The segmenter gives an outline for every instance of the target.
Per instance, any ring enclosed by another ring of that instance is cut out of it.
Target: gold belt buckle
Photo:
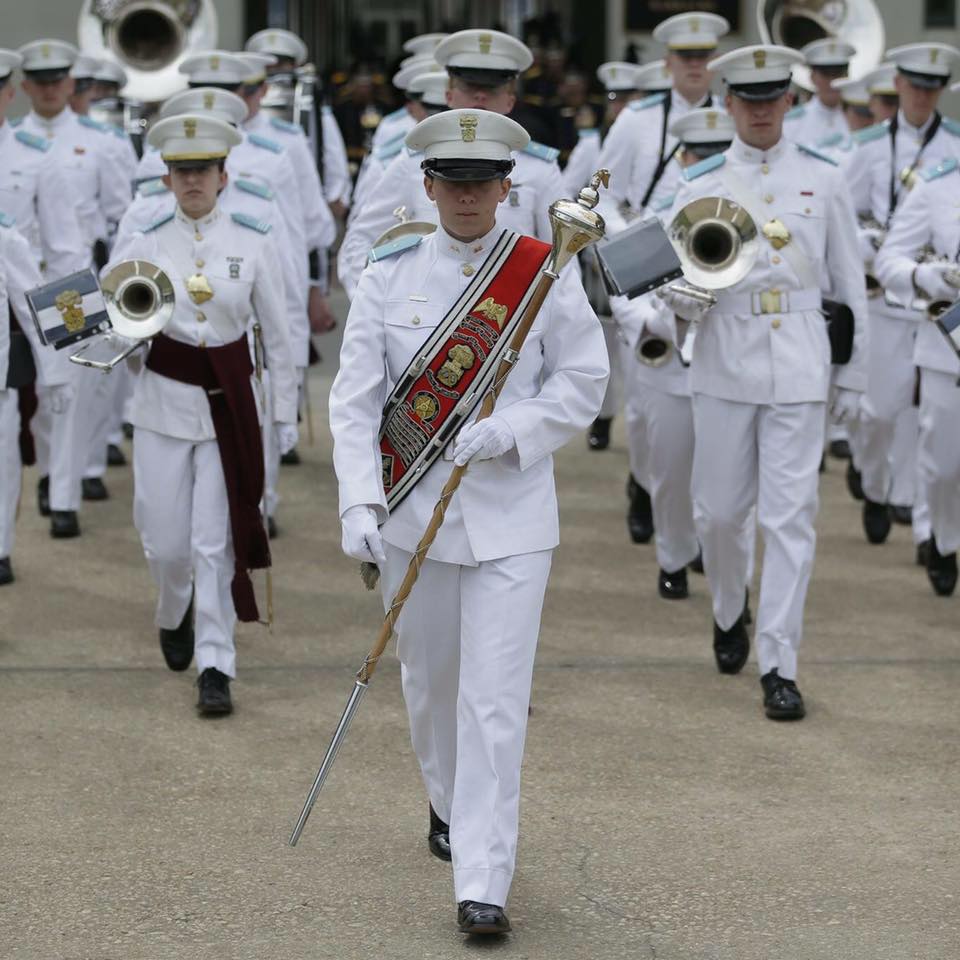
[[[768,291],[762,291],[760,295],[760,300],[761,312],[764,314],[774,314],[783,312],[781,308],[781,293],[778,289],[773,289]]]

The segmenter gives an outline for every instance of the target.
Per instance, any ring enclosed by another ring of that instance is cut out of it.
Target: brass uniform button
[[[771,259],[772,263],[774,264],[778,264],[781,262],[781,258],[777,255],[774,255]]]
[[[462,266],[462,272],[465,276],[470,277],[475,273],[475,269],[472,264],[468,263],[464,263]]]
[[[195,241],[202,241],[202,236],[199,232],[195,232]]]
[[[411,323],[416,326],[420,324],[421,322],[419,316],[414,316],[412,319]]]
[[[805,208],[805,211],[804,211],[806,215],[810,215],[811,213],[811,209],[809,208]]]
[[[779,329],[781,325],[781,321],[778,319],[774,319],[771,323],[772,328],[775,330]]]
[[[769,204],[773,202],[774,201],[774,197],[770,194],[766,194],[764,197],[764,201]]]
[[[762,174],[768,174],[769,172],[769,166],[767,163],[763,163],[760,168]]]
[[[196,268],[201,269],[205,265],[205,261],[202,259],[197,259],[195,262]]]
[[[198,311],[196,314],[196,318],[198,322],[204,322],[206,319],[205,313]]]

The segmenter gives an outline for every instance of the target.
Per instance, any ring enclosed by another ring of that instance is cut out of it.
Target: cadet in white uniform
[[[434,55],[451,77],[446,103],[452,108],[475,108],[506,114],[514,108],[516,76],[532,64],[532,53],[519,40],[497,31],[465,30],[450,35],[436,47]],[[422,177],[420,157],[405,149],[393,160],[377,186],[376,193],[351,223],[339,252],[338,273],[346,292],[352,296],[370,249],[381,234],[396,222],[394,210],[405,205],[410,220],[436,221],[436,207],[419,188]],[[531,142],[517,155],[510,193],[498,215],[501,225],[548,241],[551,235],[548,214],[548,205],[565,193],[555,149]]]
[[[957,581],[956,551],[960,545],[960,437],[957,427],[960,410],[959,364],[957,354],[934,323],[921,318],[917,331],[913,361],[920,370],[920,477],[929,507],[932,536],[925,559],[930,582],[938,596],[952,595]],[[885,288],[906,304],[917,298],[950,303],[960,298],[960,223],[958,197],[960,162],[950,158],[935,167],[925,169],[919,182],[904,200],[876,259],[876,275]],[[925,247],[931,247],[936,260],[924,262]]]
[[[48,402],[56,415],[62,415],[68,405],[70,392],[65,358],[41,344],[25,298],[25,292],[41,285],[42,279],[28,243],[14,228],[14,218],[0,211],[0,317],[3,321],[0,325],[0,587],[14,580],[11,558],[21,478],[20,421],[18,414],[18,387],[33,380],[35,373],[39,373],[40,383],[47,388]]]
[[[765,546],[756,628],[756,641],[766,715],[772,719],[799,719],[805,708],[796,683],[798,650],[802,636],[804,604],[814,558],[818,476],[823,444],[825,406],[831,381],[831,351],[821,306],[824,287],[853,311],[855,333],[851,360],[836,373],[833,406],[837,416],[856,411],[865,382],[866,306],[856,239],[856,224],[843,177],[832,161],[811,149],[793,144],[782,135],[782,122],[791,102],[791,67],[802,59],[795,50],[772,46],[751,46],[720,56],[710,65],[727,83],[726,104],[738,132],[729,150],[687,169],[668,219],[695,198],[721,196],[731,199],[750,214],[758,230],[761,252],[746,278],[718,294],[716,306],[707,307],[666,291],[662,295],[673,311],[688,320],[702,319],[693,348],[691,375],[696,440],[692,483],[696,526],[713,597],[715,657],[721,673],[738,673],[748,659],[749,641],[743,621],[751,526],[746,522],[755,503]]]
[[[948,158],[960,158],[960,124],[939,115],[935,106],[960,55],[956,48],[940,43],[919,43],[891,49],[886,55],[898,68],[895,84],[900,96],[900,108],[893,120],[856,133],[857,148],[844,166],[857,214],[863,219],[870,218],[877,225],[860,229],[861,254],[868,266],[873,259],[877,242],[892,223],[916,173],[935,167]],[[871,299],[869,381],[860,421],[851,435],[854,464],[859,469],[863,495],[863,525],[869,543],[885,542],[891,526],[890,504],[892,483],[891,454],[897,418],[912,405],[915,390],[914,343],[920,312],[890,306],[882,295]],[[914,538],[919,544],[928,536],[914,512]]]
[[[452,861],[460,930],[469,933],[499,933],[510,929],[504,910],[513,875],[517,835],[520,771],[532,673],[542,602],[559,529],[551,454],[588,425],[599,408],[608,371],[603,336],[575,271],[566,268],[550,291],[491,418],[465,426],[414,487],[388,515],[384,478],[394,481],[394,463],[377,443],[385,400],[458,299],[463,304],[463,327],[450,331],[459,344],[447,352],[448,339],[440,339],[435,349],[449,357],[434,379],[438,386],[416,394],[409,409],[422,424],[434,422],[440,398],[453,391],[465,371],[491,343],[476,320],[496,315],[498,326],[518,307],[520,293],[507,305],[478,300],[487,291],[491,253],[514,241],[534,251],[533,268],[517,282],[521,291],[534,283],[548,245],[512,234],[494,217],[509,202],[511,169],[528,136],[517,123],[488,111],[460,109],[426,119],[409,134],[408,145],[422,158],[426,190],[436,203],[441,223],[433,235],[409,240],[404,253],[378,252],[361,277],[347,322],[338,373],[329,400],[345,553],[381,565],[384,602],[389,604],[454,464],[472,461],[397,624],[399,658],[413,741],[431,804],[430,850]],[[497,281],[520,274],[512,259],[498,269]],[[397,438],[389,421],[384,436]]]
[[[165,180],[179,200],[176,211],[116,246],[114,260],[145,259],[161,267],[175,283],[175,312],[162,333],[153,339],[136,383],[131,417],[134,428],[134,518],[159,595],[156,618],[163,653],[170,669],[186,670],[196,652],[200,712],[207,714],[231,712],[229,680],[235,676],[234,630],[236,619],[255,620],[258,616],[248,570],[269,565],[269,551],[259,507],[263,484],[263,455],[252,365],[246,335],[251,316],[260,326],[271,372],[272,408],[287,445],[296,440],[296,376],[291,354],[278,257],[267,226],[241,214],[224,215],[216,198],[227,180],[221,163],[241,136],[228,123],[203,115],[181,115],[158,121],[151,130],[147,141],[159,149],[170,170]]]
[[[793,108],[784,120],[784,135],[794,142],[821,149],[833,147],[841,141],[848,131],[843,109],[841,91],[834,86],[833,81],[847,77],[850,61],[858,51],[851,44],[836,38],[826,38],[809,43],[801,48],[800,52],[804,58],[804,62],[810,69],[810,79],[815,91],[810,100]]]

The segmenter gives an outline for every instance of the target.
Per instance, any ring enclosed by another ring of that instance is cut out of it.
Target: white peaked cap
[[[909,44],[893,48],[886,52],[885,59],[891,62],[900,70],[937,77],[949,77],[960,55],[960,50],[953,46],[943,43],[926,42]]]
[[[601,64],[596,71],[597,77],[608,92],[640,89],[637,84],[638,65],[625,62],[613,61]]]
[[[826,66],[843,66],[848,65],[857,52],[856,48],[851,44],[836,38],[824,38],[807,44],[800,49],[806,64],[811,67]]]
[[[22,59],[22,70],[27,71],[35,71],[54,70],[70,68],[79,55],[78,49],[70,43],[54,39],[42,39],[27,44],[19,48],[18,52]]]
[[[297,66],[301,65],[306,61],[308,54],[308,48],[302,39],[290,31],[277,28],[269,28],[257,32],[246,41],[245,50],[251,52],[269,54],[280,57],[293,58]]]
[[[650,92],[659,92],[671,89],[672,85],[672,78],[666,65],[666,61],[661,59],[649,62],[639,67],[637,73],[637,86],[639,90]]]
[[[113,60],[105,59],[100,59],[97,71],[94,76],[98,81],[114,83],[121,87],[125,86],[128,80],[127,74],[121,66]]]
[[[671,50],[715,49],[719,38],[728,33],[730,29],[730,23],[723,17],[715,14],[703,12],[688,12],[674,15],[659,23],[653,30],[653,38]]]
[[[220,50],[210,50],[196,53],[186,58],[179,66],[179,72],[186,75],[190,83],[241,85],[249,74],[249,65],[240,55]]]
[[[475,70],[488,70],[504,72],[521,73],[528,69],[533,62],[533,56],[529,48],[519,40],[505,33],[493,30],[469,29],[451,34],[434,49],[434,58],[442,68],[467,68]]]
[[[277,57],[272,54],[266,54],[246,51],[235,55],[247,63],[249,72],[244,79],[245,83],[249,84],[260,82],[265,79],[267,71],[267,67],[277,63]]]
[[[234,125],[240,124],[248,115],[247,103],[240,96],[229,91],[210,87],[199,87],[189,89],[175,94],[162,104],[159,113],[161,119],[181,114],[199,114],[211,116]]]
[[[412,151],[423,151],[424,159],[511,160],[513,151],[524,149],[529,141],[529,136],[522,126],[506,116],[485,110],[457,109],[436,114],[421,121],[407,135],[404,142]]]
[[[671,123],[669,129],[671,134],[685,144],[713,143],[733,140],[735,133],[735,125],[731,117],[726,112],[713,108],[698,108],[689,111]]]
[[[449,84],[448,74],[444,71],[436,71],[418,74],[410,83],[407,89],[407,94],[420,94],[420,99],[422,103],[432,106],[446,106],[446,94]]]
[[[14,70],[19,69],[22,63],[22,58],[20,54],[12,50],[6,49],[0,49],[0,78],[4,78],[10,75]]]
[[[240,143],[242,138],[239,132],[228,123],[214,116],[197,114],[180,114],[160,120],[153,125],[147,136],[147,141],[150,146],[158,148],[164,161],[171,162],[194,160],[213,160],[225,158],[232,147]]]
[[[408,39],[403,45],[403,50],[408,53],[413,55],[432,54],[435,47],[450,35],[446,33],[427,33]]]
[[[774,45],[752,45],[733,50],[719,56],[708,63],[708,70],[719,75],[728,85],[741,85],[790,81],[793,67],[804,63],[804,58],[798,51],[791,48]]]
[[[91,79],[95,78],[101,62],[94,57],[81,53],[74,62],[70,70],[70,76],[77,79]]]
[[[434,59],[431,53],[410,58],[392,78],[392,83],[397,89],[405,91],[414,77],[422,73],[435,72],[442,69]]]
[[[839,78],[831,81],[831,88],[840,91],[843,102],[858,105],[865,105],[869,103],[870,93],[864,78],[855,79],[849,78]]]

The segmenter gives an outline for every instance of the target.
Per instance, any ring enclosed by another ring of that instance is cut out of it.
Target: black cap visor
[[[177,170],[181,171],[196,170],[204,170],[210,167],[217,166],[223,163],[224,158],[206,158],[202,159],[192,159],[165,161],[169,171]]]
[[[837,79],[847,77],[849,72],[849,63],[843,64],[812,65],[810,68],[811,72],[816,72],[832,79]]]
[[[93,77],[74,77],[74,94],[81,94],[91,89],[96,82]]]
[[[683,146],[684,151],[693,155],[700,159],[705,159],[716,154],[724,152],[730,147],[732,140],[694,143],[684,143]]]
[[[50,84],[57,83],[69,75],[70,67],[36,70],[24,70],[25,77],[38,84]]]
[[[509,175],[515,165],[513,160],[470,159],[458,158],[434,158],[423,161],[421,166],[427,176],[455,182],[476,182],[503,179]]]
[[[728,84],[728,89],[731,94],[741,99],[752,102],[764,102],[777,100],[789,90],[792,81],[788,78],[784,80],[756,83]]]
[[[241,83],[232,84],[226,83],[216,83],[208,82],[192,81],[188,83],[188,88],[192,89],[201,88],[213,88],[222,90],[240,95],[244,85]]]
[[[905,77],[912,86],[922,89],[933,90],[945,87],[950,82],[950,76],[936,75],[917,72],[898,67],[898,72]]]
[[[517,77],[517,71],[507,70],[498,70],[459,66],[447,66],[447,72],[450,76],[455,77],[473,86],[493,89],[504,85]]]
[[[682,59],[695,60],[707,59],[712,57],[716,52],[716,45],[706,47],[695,47],[669,48],[668,52],[677,56]]]

